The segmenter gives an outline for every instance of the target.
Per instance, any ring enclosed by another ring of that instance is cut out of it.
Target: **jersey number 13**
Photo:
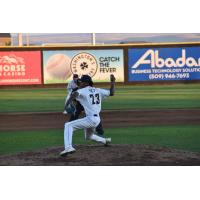
[[[92,100],[92,104],[100,104],[100,100],[98,92],[97,94],[93,95],[95,94],[91,94],[89,95]]]

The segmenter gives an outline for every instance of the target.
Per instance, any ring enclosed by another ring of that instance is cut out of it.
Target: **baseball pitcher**
[[[79,101],[84,108],[86,116],[84,118],[65,123],[64,132],[64,149],[60,154],[60,156],[66,156],[67,154],[75,152],[75,150],[72,145],[72,143],[73,131],[79,129],[84,129],[85,137],[86,140],[90,140],[101,143],[105,145],[107,145],[111,142],[111,138],[104,138],[99,136],[95,134],[95,129],[98,125],[100,121],[99,112],[100,114],[102,100],[109,96],[113,96],[114,95],[115,87],[115,79],[114,75],[111,75],[110,78],[111,83],[110,90],[108,90],[92,87],[93,83],[91,77],[87,75],[83,75],[81,78],[80,89],[73,93],[67,102],[66,105],[70,105],[71,101],[75,100]]]

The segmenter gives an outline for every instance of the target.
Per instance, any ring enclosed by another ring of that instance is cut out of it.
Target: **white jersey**
[[[78,95],[79,96],[75,99],[79,101],[84,108],[87,117],[88,116],[99,115],[99,114],[101,110],[101,105],[102,99],[106,98],[106,97],[110,96],[110,90],[107,90],[93,87],[89,86],[86,87],[78,90],[77,89]]]

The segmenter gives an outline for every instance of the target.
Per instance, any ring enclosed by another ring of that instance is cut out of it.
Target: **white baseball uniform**
[[[72,141],[73,131],[79,129],[84,129],[85,135],[85,139],[87,140],[88,139],[105,144],[106,143],[106,139],[101,137],[94,134],[95,130],[95,129],[98,125],[100,121],[99,112],[100,114],[101,108],[101,104],[102,100],[110,95],[110,90],[108,90],[87,86],[87,87],[77,90],[78,94],[76,100],[78,100],[84,108],[86,116],[84,118],[69,122],[65,123],[64,134],[64,141],[65,149],[72,147]]]

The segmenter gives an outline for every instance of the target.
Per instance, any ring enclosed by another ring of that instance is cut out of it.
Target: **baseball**
[[[52,56],[48,59],[46,66],[46,70],[47,76],[48,77],[56,79],[65,80],[69,78],[72,74],[70,68],[70,63],[71,59],[67,56],[63,54],[56,54]]]

